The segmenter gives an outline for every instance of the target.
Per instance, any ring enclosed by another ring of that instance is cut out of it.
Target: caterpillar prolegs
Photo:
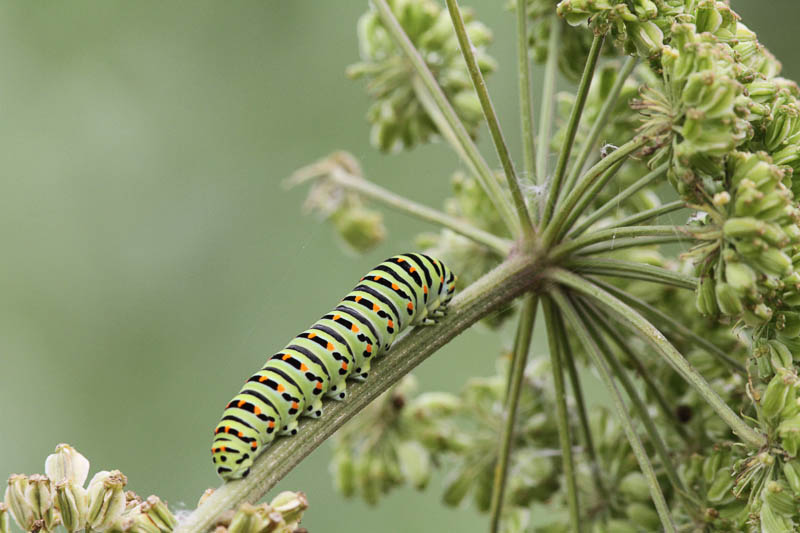
[[[398,334],[410,326],[432,324],[446,312],[446,305],[454,294],[456,277],[442,262],[423,254],[409,253],[391,257],[368,272],[335,308],[289,342],[287,346],[269,358],[264,366],[246,381],[240,392],[228,404],[216,429],[212,449],[212,459],[220,476],[226,481],[247,477],[255,458],[277,437],[296,435],[299,416],[318,417],[322,415],[324,397],[343,401],[346,397],[346,379],[365,380],[368,376],[371,360],[389,349]]]

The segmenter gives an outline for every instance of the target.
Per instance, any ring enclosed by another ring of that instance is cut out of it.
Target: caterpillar
[[[347,397],[347,379],[365,380],[369,375],[371,359],[389,350],[398,333],[411,326],[433,324],[446,313],[446,305],[454,296],[456,276],[440,261],[423,254],[409,253],[391,257],[368,272],[335,308],[293,339],[281,350],[267,359],[266,364],[248,379],[238,394],[228,403],[214,432],[212,460],[221,479],[228,481],[246,477],[256,457],[278,436],[296,435],[300,416],[319,418],[323,411],[322,397],[340,401]]]

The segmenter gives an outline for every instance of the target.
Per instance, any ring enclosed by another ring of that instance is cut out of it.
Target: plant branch
[[[638,57],[632,56],[627,58],[621,69],[594,122],[582,146],[581,151],[573,164],[571,171],[566,180],[564,186],[565,191],[570,191],[577,179],[591,152],[594,148],[604,127],[607,125],[607,121],[618,99],[620,93],[625,83],[638,62]]]
[[[661,332],[641,315],[617,298],[585,279],[562,269],[555,268],[548,271],[548,277],[589,297],[612,311],[633,328],[658,351],[683,378],[694,388],[741,439],[746,444],[757,450],[767,444],[766,437],[749,426],[730,408],[708,384],[701,374],[697,372],[664,336]]]
[[[485,316],[507,305],[513,299],[539,282],[541,266],[533,257],[525,255],[517,255],[511,257],[458,294],[449,305],[447,315],[436,326],[416,328],[395,343],[389,357],[380,358],[373,362],[369,381],[348,383],[349,398],[343,402],[328,402],[325,407],[325,415],[319,420],[305,419],[300,422],[299,433],[296,437],[279,439],[257,458],[248,477],[242,480],[226,483],[218,489],[199,507],[180,523],[174,533],[204,533],[210,529],[221,514],[241,503],[257,501],[294,467],[357,413],[411,370],[445,344]]]
[[[501,162],[509,189],[517,214],[523,237],[529,239],[532,235],[533,229],[529,213],[519,186],[517,175],[492,102],[484,79],[474,53],[474,48],[468,34],[459,8],[456,0],[446,0],[447,5],[463,57],[466,61],[469,73],[478,96],[499,158]]]
[[[615,176],[627,159],[620,159],[600,175],[589,188],[585,195],[579,201],[569,214],[566,219],[557,235],[557,239],[561,239],[566,234],[576,221],[587,209],[591,203],[597,199],[597,196],[610,180]]]
[[[513,235],[519,235],[520,228],[512,208],[503,192],[499,186],[489,166],[483,158],[433,75],[419,52],[406,34],[394,15],[386,0],[369,0],[378,12],[389,34],[395,42],[407,56],[412,66],[449,125],[458,141],[464,154],[469,158],[472,167],[477,171],[476,176]]]
[[[500,442],[498,461],[496,466],[490,510],[490,532],[495,533],[499,531],[508,471],[509,462],[512,448],[516,417],[522,382],[527,361],[538,302],[538,297],[534,294],[528,294],[524,299],[518,325],[517,336],[507,388],[507,403],[503,431]]]
[[[556,403],[556,417],[560,446],[562,453],[562,466],[567,487],[567,498],[571,528],[574,533],[580,533],[581,529],[579,501],[574,460],[572,453],[572,447],[568,415],[564,371],[562,364],[567,355],[567,348],[562,342],[566,336],[559,334],[562,327],[560,317],[549,295],[543,298],[543,308],[548,338],[548,345],[550,357]]]
[[[595,35],[587,58],[567,125],[565,137],[560,150],[552,181],[550,185],[542,219],[543,224],[548,223],[560,193],[562,182],[587,97],[604,40],[604,35]]]
[[[538,129],[538,141],[536,162],[537,166],[537,179],[539,185],[544,185],[547,180],[549,148],[554,109],[554,99],[558,60],[560,45],[561,20],[555,13],[551,16],[550,25],[550,33],[548,43],[548,50],[542,87],[542,98],[540,110]]]
[[[513,243],[473,226],[467,222],[456,218],[437,210],[415,202],[381,187],[365,179],[348,173],[340,169],[336,169],[329,174],[336,183],[346,188],[401,212],[415,217],[447,228],[495,251],[503,257],[507,256]]]
[[[557,245],[551,249],[550,257],[553,261],[560,259],[573,252],[587,247],[593,244],[611,240],[612,248],[615,241],[619,239],[647,237],[668,237],[680,240],[697,240],[717,238],[719,232],[693,232],[684,226],[676,226],[672,225],[654,226],[633,226],[600,230]]]
[[[516,4],[517,24],[518,84],[519,98],[524,168],[527,177],[533,179],[535,168],[535,145],[533,133],[533,124],[534,120],[532,96],[532,87],[528,41],[527,18],[527,0],[517,0]]]
[[[566,319],[572,326],[575,333],[586,349],[611,397],[613,405],[633,452],[648,483],[651,496],[665,531],[669,533],[677,533],[677,529],[672,519],[665,499],[657,479],[655,472],[644,447],[635,430],[621,394],[613,380],[606,362],[601,354],[601,350],[577,312],[569,300],[559,289],[555,289],[551,293]]]
[[[569,235],[571,238],[575,238],[585,231],[598,220],[614,209],[618,208],[621,203],[663,175],[668,167],[668,163],[664,163],[629,186],[592,213],[577,226]]]
[[[648,315],[657,322],[666,326],[678,335],[704,349],[742,377],[747,377],[747,372],[744,366],[730,357],[730,355],[705,338],[695,333],[689,328],[666,313],[638,298],[618,288],[599,280],[592,280],[593,283],[629,305]]]
[[[643,263],[623,260],[599,258],[571,258],[564,265],[575,271],[595,275],[601,275],[640,280],[669,285],[694,291],[697,286],[697,279],[671,270]]]
[[[607,229],[640,224],[660,216],[666,214],[685,208],[686,206],[685,202],[681,200],[677,200],[660,206],[631,215],[616,222],[607,227]]]

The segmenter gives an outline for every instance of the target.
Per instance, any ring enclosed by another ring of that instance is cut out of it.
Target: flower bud
[[[726,315],[736,316],[742,312],[743,308],[742,303],[735,289],[727,283],[723,282],[718,282],[715,287],[715,292],[717,304],[721,312]]]
[[[68,533],[72,533],[79,530],[84,529],[88,514],[88,492],[81,486],[77,485],[70,481],[63,481],[55,484],[55,504],[60,514],[62,523]]]
[[[405,478],[416,488],[421,490],[426,486],[430,478],[431,472],[430,454],[418,441],[403,441],[398,444],[396,449],[398,457],[399,464]]]
[[[765,486],[762,492],[762,500],[770,505],[774,511],[787,516],[791,516],[795,513],[797,506],[791,491],[785,483],[776,481],[768,481]]]
[[[44,520],[44,527],[48,530],[54,529],[58,524],[58,516],[55,509],[54,492],[53,487],[50,481],[46,476],[39,474],[35,474],[29,477],[29,483],[26,492],[26,498],[32,507],[35,520]]]
[[[89,461],[80,453],[68,444],[60,444],[55,448],[55,453],[48,456],[45,462],[45,472],[48,477],[55,485],[65,481],[70,481],[76,486],[83,486],[88,476],[89,468]]]
[[[254,506],[248,503],[243,503],[236,512],[228,528],[229,533],[259,533],[265,530],[269,526],[271,521],[262,508]]]
[[[303,513],[308,507],[308,500],[303,492],[284,491],[278,494],[270,503],[270,507],[280,514],[287,526],[287,530],[293,530],[296,526],[301,521]]]
[[[709,276],[705,276],[700,279],[697,292],[695,303],[698,312],[705,316],[716,316],[719,311],[715,290],[715,282],[713,278]]]
[[[633,471],[626,475],[619,483],[618,488],[621,494],[627,498],[635,501],[644,502],[650,502],[649,484],[642,473],[638,471]]]
[[[9,517],[8,508],[4,502],[0,502],[0,533],[9,533]]]
[[[764,533],[771,533],[788,532],[794,529],[792,520],[775,511],[769,503],[765,502],[761,505],[760,517],[761,527],[760,531]]]
[[[707,496],[708,501],[714,503],[721,503],[733,497],[731,490],[732,491],[735,481],[734,477],[731,475],[730,468],[726,466],[721,468],[715,472],[713,480],[708,489]]]
[[[771,360],[774,368],[781,368],[790,369],[792,368],[793,358],[791,350],[783,343],[774,339],[768,342]]]
[[[20,474],[12,474],[8,480],[8,486],[5,493],[5,502],[11,514],[19,527],[26,531],[31,531],[35,519],[33,507],[27,500],[26,494],[29,484],[27,476]]]
[[[93,530],[104,531],[110,528],[116,520],[120,518],[125,509],[126,501],[124,489],[128,479],[118,470],[98,472],[89,483],[88,492],[89,509],[88,516],[88,524]]]
[[[794,396],[795,382],[797,378],[792,373],[785,371],[777,372],[766,388],[761,401],[762,413],[768,418],[774,418],[786,407],[787,402],[794,401]]]
[[[648,531],[658,531],[660,524],[660,520],[656,512],[651,505],[635,502],[637,503],[631,503],[626,507],[625,512],[633,524],[638,526],[641,530]]]
[[[800,448],[800,413],[790,418],[783,420],[778,427],[778,434],[781,439],[781,445],[786,452],[792,457],[796,457]]]
[[[800,461],[796,459],[783,463],[783,474],[789,486],[796,496],[800,496]]]
[[[140,506],[141,511],[158,529],[162,533],[169,533],[174,529],[177,524],[177,520],[163,501],[155,495],[151,495]]]
[[[386,229],[383,223],[383,217],[380,212],[357,206],[350,208],[345,208],[334,214],[332,220],[339,234],[346,244],[355,252],[362,253],[369,251],[384,240],[386,235]]]

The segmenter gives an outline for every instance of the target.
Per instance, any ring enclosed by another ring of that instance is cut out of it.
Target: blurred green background
[[[341,252],[329,228],[300,213],[305,190],[284,191],[279,182],[296,168],[340,148],[360,157],[367,177],[398,192],[437,207],[449,192],[449,176],[460,164],[443,144],[385,157],[369,147],[364,89],[344,77],[344,67],[357,58],[355,23],[366,1],[130,2],[117,1],[29,2],[16,0],[0,4],[0,416],[0,474],[41,472],[45,456],[60,442],[70,442],[90,459],[93,470],[119,468],[129,477],[129,488],[143,495],[157,493],[175,506],[192,508],[204,488],[219,485],[209,457],[211,431],[227,401],[265,357],[333,305],[363,272],[384,257],[413,247],[413,235],[430,227],[388,212],[389,242],[363,258]],[[312,506],[304,523],[312,532],[437,530],[482,531],[487,520],[470,510],[442,509],[438,478],[426,493],[398,489],[374,509],[336,495],[326,471],[330,450],[325,444],[279,485],[307,492]],[[476,327],[426,362],[417,374],[423,389],[457,390],[468,376],[490,374],[504,337]],[[491,50],[502,66],[489,83],[507,134],[518,154],[514,19],[498,0],[471,0],[479,18],[494,28],[496,39]],[[786,77],[800,77],[800,52],[794,39],[800,7],[795,1],[733,1],[733,6],[784,63]],[[482,148],[493,156],[484,131]]]

